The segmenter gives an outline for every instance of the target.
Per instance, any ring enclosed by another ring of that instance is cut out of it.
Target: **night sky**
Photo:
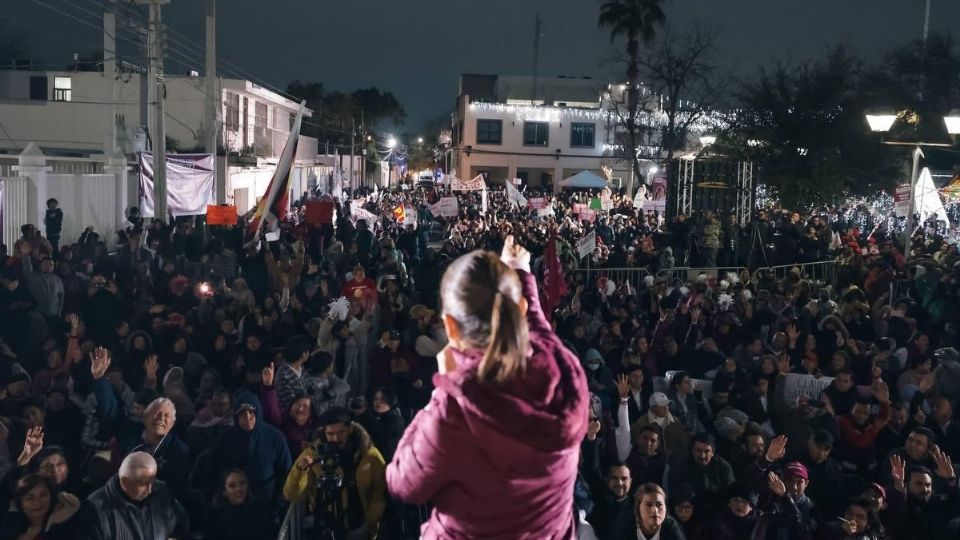
[[[329,89],[346,90],[373,85],[394,92],[409,113],[405,130],[416,131],[426,121],[452,109],[460,72],[518,74],[531,74],[534,18],[538,11],[543,21],[540,73],[612,78],[623,69],[610,61],[616,51],[605,31],[597,28],[596,21],[600,0],[343,0],[218,0],[218,43],[220,56],[267,83],[284,89],[290,80],[320,81]],[[670,0],[665,4],[671,24],[678,28],[691,23],[715,24],[721,30],[717,57],[723,66],[745,75],[771,61],[799,62],[819,55],[838,43],[871,59],[922,34],[924,0]],[[103,0],[6,0],[5,17],[26,33],[35,56],[50,64],[67,64],[74,53],[101,48],[99,32],[37,3],[49,4],[94,22]],[[165,9],[164,19],[170,27],[201,44],[205,0],[173,0]],[[950,21],[960,20],[960,3],[944,0],[933,0],[931,27],[933,33],[948,31]],[[181,71],[195,51],[171,37],[179,53],[169,67]],[[203,71],[199,58],[194,68]]]

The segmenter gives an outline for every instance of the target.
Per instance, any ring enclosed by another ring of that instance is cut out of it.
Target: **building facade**
[[[630,172],[629,163],[615,157],[612,151],[616,127],[615,116],[602,99],[606,85],[589,78],[555,77],[536,80],[526,77],[463,74],[460,79],[460,87],[453,122],[451,153],[452,166],[459,178],[471,178],[482,173],[490,183],[497,184],[515,178],[532,187],[550,187],[557,189],[561,180],[585,169],[610,179],[616,185],[624,184]]]

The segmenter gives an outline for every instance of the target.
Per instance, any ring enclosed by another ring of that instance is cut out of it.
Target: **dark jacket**
[[[189,486],[188,482],[191,465],[189,450],[186,444],[171,431],[165,436],[155,448],[151,448],[141,441],[126,453],[129,454],[138,451],[143,451],[151,454],[155,459],[158,465],[157,478],[167,484],[177,498],[185,499]]]
[[[634,516],[634,499],[630,494],[621,501],[616,501],[608,488],[602,493],[594,495],[594,504],[593,511],[587,516],[587,520],[593,528],[598,538],[603,539],[609,538],[613,526],[620,520],[621,516],[625,515],[631,518]]]
[[[945,540],[949,538],[956,538],[956,533],[950,535],[947,523],[960,515],[960,509],[958,509],[958,488],[957,483],[955,479],[952,484],[944,483],[944,493],[935,493],[929,502],[923,503],[912,497],[908,498],[902,519],[896,528],[896,539],[901,540]]]
[[[269,504],[257,501],[249,501],[241,506],[233,506],[226,503],[214,507],[210,513],[204,537],[205,540],[256,540],[276,538],[276,529]]]
[[[148,540],[174,538],[188,538],[189,522],[186,513],[174,497],[165,482],[158,480],[154,482],[152,493],[146,500],[138,504],[128,498],[121,489],[118,476],[114,475],[104,486],[91,494],[80,514],[80,524],[77,536],[78,540]]]
[[[701,467],[694,462],[692,456],[688,456],[683,461],[671,466],[668,475],[667,489],[672,492],[685,484],[691,487],[697,496],[699,502],[697,510],[703,508],[705,512],[710,512],[722,505],[722,498],[725,494],[727,488],[735,482],[735,478],[732,468],[728,462],[719,456],[715,456],[706,467]]]
[[[622,514],[613,527],[608,538],[612,540],[637,540],[638,536],[635,516],[632,513],[628,514]],[[666,516],[664,521],[661,526],[659,533],[659,540],[687,540],[678,522],[671,516]]]
[[[263,419],[263,407],[251,391],[242,390],[238,392],[234,400],[236,411],[242,404],[250,404],[255,408],[256,422],[253,431],[247,432],[235,425],[227,429],[214,446],[211,453],[211,459],[216,468],[215,478],[221,473],[232,468],[242,468],[248,475],[251,492],[265,498],[272,498],[277,490],[276,479],[284,477],[292,465],[291,455],[285,439],[282,433]]]
[[[50,502],[55,506],[47,519],[45,527],[40,536],[36,537],[40,540],[71,540],[75,538],[76,528],[80,506],[80,501],[74,495],[61,492],[56,500]],[[29,530],[29,523],[27,519],[20,511],[9,510],[0,522],[0,540],[18,540]]]

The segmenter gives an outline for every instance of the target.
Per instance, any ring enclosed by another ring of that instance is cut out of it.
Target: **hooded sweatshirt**
[[[573,511],[574,485],[578,471],[579,445],[586,432],[589,401],[585,375],[577,358],[563,346],[544,317],[533,275],[520,271],[524,294],[529,306],[526,314],[532,351],[524,374],[502,386],[481,382],[476,373],[484,351],[453,351],[458,368],[451,373],[434,375],[435,390],[427,407],[417,415],[402,437],[393,460],[386,470],[390,493],[404,501],[416,504],[431,501],[434,506],[430,519],[421,529],[421,539],[476,539],[487,538],[520,539],[573,539],[576,533]]]

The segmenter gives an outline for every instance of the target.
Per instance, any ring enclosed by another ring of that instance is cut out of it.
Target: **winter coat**
[[[348,448],[355,448],[352,458],[355,475],[356,488],[361,504],[369,539],[376,538],[380,523],[386,508],[385,462],[380,452],[372,444],[366,431],[357,424],[352,424]],[[311,512],[315,510],[317,493],[318,479],[322,473],[321,463],[317,461],[317,453],[312,445],[303,450],[300,455],[308,456],[316,463],[304,472],[295,466],[291,468],[283,487],[283,496],[288,502],[299,502],[307,498]],[[341,454],[341,467],[346,460]]]
[[[245,504],[238,506],[233,506],[224,502],[223,504],[212,508],[204,535],[204,540],[259,540],[276,538],[276,527],[273,521],[270,505],[264,502],[248,500]]]
[[[77,497],[69,493],[61,492],[53,503],[55,505],[42,530],[38,531],[35,538],[39,540],[72,540],[75,536],[75,527],[78,521],[77,516],[81,503]],[[11,509],[3,518],[0,528],[0,540],[19,540],[22,536],[30,532],[28,519],[19,511]]]
[[[733,470],[729,463],[719,456],[715,456],[706,467],[702,467],[694,462],[691,455],[682,461],[671,466],[667,474],[668,479],[667,484],[668,491],[673,492],[685,484],[691,487],[698,497],[698,511],[702,508],[707,512],[712,511],[721,505],[723,497],[726,491],[735,481]]]
[[[263,418],[263,406],[251,391],[240,390],[234,398],[234,410],[238,410],[241,405],[248,404],[254,406],[256,419],[253,431],[247,432],[236,425],[227,429],[214,446],[211,452],[211,458],[217,469],[218,474],[233,468],[241,468],[247,473],[251,492],[266,499],[274,496],[278,476],[281,480],[292,465],[290,452],[283,434]]]
[[[392,494],[403,501],[416,504],[431,501],[434,506],[430,520],[422,527],[422,539],[502,538],[519,539],[574,539],[576,532],[573,510],[573,491],[578,469],[579,445],[586,433],[589,402],[586,379],[578,359],[564,347],[547,322],[539,301],[536,281],[530,273],[520,271],[523,294],[528,303],[527,318],[532,355],[528,358],[525,375],[500,386],[479,381],[477,371],[483,351],[452,351],[459,369],[451,373],[434,375],[435,390],[428,407],[419,413],[404,433],[392,463],[387,467],[387,482]]]
[[[22,274],[29,290],[36,303],[36,308],[39,313],[49,318],[59,318],[65,301],[65,293],[61,279],[53,273],[47,273],[40,271],[35,272],[32,264],[31,257],[25,256],[21,258]]]
[[[720,245],[720,239],[721,227],[719,221],[715,221],[704,223],[702,235],[700,242],[700,247],[711,249],[719,249]]]
[[[144,502],[136,503],[129,499],[120,487],[118,475],[114,475],[105,485],[90,495],[80,515],[79,531],[76,537],[79,540],[149,540],[173,538],[189,538],[189,520],[184,510],[163,481],[158,480],[154,482],[152,492]]]

